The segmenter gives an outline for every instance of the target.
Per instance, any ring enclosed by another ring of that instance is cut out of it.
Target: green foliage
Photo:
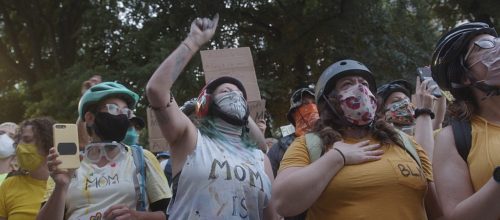
[[[0,102],[2,107],[0,113],[0,122],[4,122],[8,121],[17,123],[23,120],[23,116],[24,110],[23,100],[25,100],[25,96],[24,89],[19,85],[17,89],[13,86],[8,87],[6,86],[0,87],[3,89],[0,93]]]
[[[455,26],[458,21],[478,21],[487,23],[491,25],[497,26],[500,21],[500,2],[493,0],[431,0],[430,3],[434,10],[436,19],[439,19],[439,23],[442,25],[442,29],[446,30]]]
[[[86,0],[74,1],[52,0],[31,1],[27,0],[0,0],[0,90],[0,101],[3,107],[0,113],[0,121],[19,121],[24,118],[43,115],[53,116],[58,121],[71,122],[76,120],[76,113],[81,83],[94,74],[101,74],[105,81],[120,81],[142,96],[136,113],[144,117],[147,100],[144,96],[145,85],[156,68],[185,37],[194,18],[220,14],[219,28],[212,42],[203,49],[211,49],[250,46],[252,51],[260,89],[276,128],[287,123],[285,116],[289,106],[289,96],[294,88],[301,85],[314,84],[324,69],[337,60],[345,58],[356,59],[364,63],[376,74],[378,83],[397,78],[404,78],[413,81],[416,67],[428,65],[434,44],[441,32],[455,25],[459,20],[485,17],[498,24],[499,5],[493,0],[486,1],[472,0],[361,0],[357,1],[335,0],[284,0],[266,1],[262,0],[208,1],[186,0],[182,1],[136,0],[115,1],[111,0]],[[180,104],[197,95],[204,82],[200,56],[196,55],[174,85],[173,93]]]

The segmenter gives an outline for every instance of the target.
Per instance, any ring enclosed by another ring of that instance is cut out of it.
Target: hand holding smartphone
[[[420,82],[422,82],[425,80],[430,78],[431,80],[427,86],[429,87],[435,85],[435,87],[431,92],[431,94],[437,98],[439,98],[442,96],[442,92],[437,84],[433,79],[432,81],[432,73],[430,67],[426,66],[427,67],[418,67],[417,69],[417,73],[420,79]]]
[[[78,138],[78,133],[76,124],[54,124],[53,129],[54,145],[56,150],[59,155],[58,159],[62,162],[57,168],[64,169],[75,169],[80,167],[79,147]]]

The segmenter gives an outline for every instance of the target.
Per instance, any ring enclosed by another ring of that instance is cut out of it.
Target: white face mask
[[[222,94],[216,95],[214,98],[214,103],[219,107],[222,112],[226,114],[234,117],[241,120],[245,117],[247,109],[247,103],[241,91],[230,91],[232,92],[227,92]]]
[[[13,147],[14,142],[7,134],[3,134],[1,135],[0,136],[0,159],[6,158],[10,156],[14,155],[15,151],[14,146]]]

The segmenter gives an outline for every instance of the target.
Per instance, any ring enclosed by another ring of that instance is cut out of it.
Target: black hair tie
[[[435,114],[430,109],[426,108],[419,108],[417,109],[416,109],[414,114],[414,118],[418,118],[421,115],[425,115],[425,114],[430,116],[431,119],[434,119],[435,118]]]

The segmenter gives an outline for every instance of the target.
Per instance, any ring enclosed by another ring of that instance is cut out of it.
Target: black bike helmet
[[[402,80],[395,80],[381,86],[377,89],[377,95],[381,97],[382,98],[382,102],[385,103],[385,102],[390,95],[395,92],[400,92],[404,93],[407,97],[411,97],[412,92],[413,90],[412,86],[408,81],[404,80],[400,79]]]
[[[245,99],[247,99],[247,94],[245,88],[241,82],[237,79],[232,77],[227,76],[223,76],[223,77],[218,78],[208,83],[205,88],[206,88],[206,93],[211,94],[214,92],[217,87],[225,83],[229,83],[234,85],[238,87],[238,89],[242,92]]]
[[[343,77],[351,75],[357,75],[363,77],[369,83],[369,87],[373,94],[376,92],[376,86],[375,79],[372,72],[363,64],[357,61],[348,59],[339,61],[329,66],[321,75],[317,83],[315,93],[315,100],[318,104],[322,99],[320,98],[325,94],[329,94],[334,87],[337,80]]]
[[[295,122],[293,118],[293,114],[297,108],[301,106],[302,104],[304,94],[305,95],[309,95],[313,97],[315,97],[314,94],[314,90],[310,88],[300,88],[293,93],[290,99],[290,108],[287,114],[287,118],[289,122],[293,124],[295,127]]]
[[[475,22],[473,23],[467,23],[459,26],[452,29],[440,38],[433,53],[431,64],[432,76],[441,89],[448,91],[453,88],[452,84],[461,84],[459,80],[463,77],[451,76],[451,74],[457,74],[457,71],[449,71],[449,65],[457,59],[463,59],[468,48],[470,40],[481,34],[488,34],[497,37],[496,31],[487,24],[479,22]],[[463,65],[466,61],[461,61]]]

